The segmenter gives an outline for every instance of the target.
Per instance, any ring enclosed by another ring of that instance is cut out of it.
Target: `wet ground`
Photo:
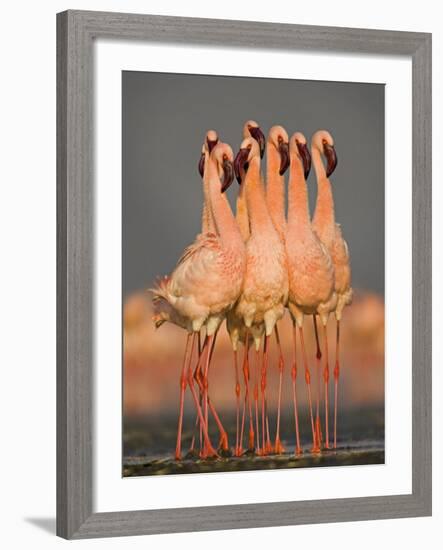
[[[302,455],[295,457],[294,452],[294,443],[295,439],[292,427],[289,422],[282,424],[282,441],[286,451],[283,455],[271,455],[264,457],[253,455],[245,455],[241,457],[228,456],[215,459],[202,460],[197,457],[186,456],[194,431],[194,418],[186,418],[184,423],[183,438],[183,461],[174,461],[177,417],[168,415],[132,418],[126,418],[124,422],[123,461],[123,477],[167,474],[242,471],[265,469],[317,467],[324,466],[345,466],[384,463],[384,411],[382,407],[343,411],[339,418],[339,430],[336,450],[324,450],[319,454],[312,454],[310,450],[312,442],[309,438],[309,424],[307,418],[300,417]],[[235,418],[228,414],[223,416],[225,427],[229,432],[231,446],[235,443]],[[215,430],[210,432],[213,442],[217,442],[217,434]]]

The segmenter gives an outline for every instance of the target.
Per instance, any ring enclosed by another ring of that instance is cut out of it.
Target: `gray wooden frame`
[[[57,375],[57,534],[66,538],[79,538],[257,527],[422,516],[431,515],[431,34],[279,24],[80,11],[67,11],[57,15]],[[93,318],[93,132],[93,41],[97,38],[131,39],[165,42],[239,46],[257,48],[291,49],[408,56],[412,58],[413,174],[413,289],[412,494],[406,495],[156,510],[143,510],[127,512],[93,513],[92,440]]]

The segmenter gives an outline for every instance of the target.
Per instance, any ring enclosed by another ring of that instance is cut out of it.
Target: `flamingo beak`
[[[203,178],[204,174],[205,157],[205,153],[202,153],[198,164],[198,170],[201,177]]]
[[[302,144],[297,141],[297,146],[299,154],[302,160],[304,171],[304,175],[305,181],[308,177],[311,169],[311,157],[307,144]]]
[[[279,173],[280,176],[284,175],[284,174],[288,168],[290,163],[289,151],[289,147],[288,143],[282,141],[279,145],[278,148],[280,154],[281,160],[280,168]]]
[[[223,168],[224,176],[221,191],[223,193],[229,188],[233,181],[234,177],[234,167],[232,162],[228,159],[224,159],[223,164]]]
[[[265,149],[265,137],[260,127],[250,127],[249,130],[250,135],[258,142],[260,150],[260,158],[262,159],[264,155]]]
[[[249,150],[245,148],[241,149],[240,149],[235,158],[234,163],[234,169],[236,178],[239,184],[243,183],[242,182],[241,175],[241,170],[246,168],[245,167],[249,154]]]
[[[209,153],[211,153],[213,149],[217,144],[218,143],[218,139],[214,140],[211,140],[207,139],[207,142]]]
[[[336,168],[337,164],[337,157],[335,149],[333,145],[328,145],[330,144],[325,143],[323,147],[324,147],[324,154],[327,160],[326,175],[328,177],[333,173]]]

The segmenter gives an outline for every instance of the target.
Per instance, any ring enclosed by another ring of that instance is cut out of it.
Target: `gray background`
[[[184,247],[191,242],[199,231],[201,222],[202,188],[197,166],[205,133],[209,128],[217,130],[221,139],[232,145],[235,155],[240,143],[243,123],[248,119],[257,119],[265,134],[273,124],[282,124],[290,134],[302,130],[308,140],[317,129],[328,129],[334,137],[339,164],[332,178],[337,220],[341,225],[351,253],[354,288],[384,292],[384,85],[370,84],[171,74],[124,71],[122,81],[123,137],[123,294],[149,287],[156,276],[170,273]],[[313,169],[309,179],[311,213],[315,204],[316,181]],[[232,203],[238,188],[234,182],[229,192]]]

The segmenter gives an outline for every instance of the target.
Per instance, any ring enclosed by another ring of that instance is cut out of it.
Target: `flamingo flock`
[[[252,453],[262,456],[287,452],[280,438],[282,388],[284,383],[285,363],[281,347],[278,325],[288,309],[293,323],[293,351],[291,377],[296,455],[302,454],[297,398],[298,366],[297,346],[299,341],[301,362],[307,394],[309,425],[313,454],[337,446],[337,417],[340,368],[340,323],[344,307],[352,302],[351,274],[349,251],[335,218],[333,194],[330,179],[338,161],[330,132],[321,129],[313,135],[310,148],[304,135],[298,131],[290,137],[281,125],[272,126],[266,138],[257,122],[251,120],[244,123],[240,148],[235,157],[230,146],[221,141],[215,130],[206,133],[198,166],[203,186],[203,205],[201,219],[201,231],[184,251],[172,273],[160,279],[153,290],[154,320],[156,328],[168,321],[186,330],[187,336],[180,377],[179,415],[175,459],[181,460],[185,392],[189,387],[196,411],[195,428],[199,434],[200,448],[196,450],[198,436],[193,436],[190,453],[205,458]],[[224,321],[232,344],[235,383],[236,425],[235,445],[230,449],[227,433],[210,397],[209,372],[218,333]],[[274,337],[277,346],[279,378],[275,436],[271,438],[272,428],[267,403],[267,377],[271,341]],[[330,313],[336,317],[336,340],[334,378],[334,405],[332,442],[330,432],[329,387],[330,375],[327,326]],[[305,317],[312,317],[316,339],[316,390],[314,395],[311,370],[304,339]],[[313,218],[309,210],[307,182],[312,162],[317,180],[317,199]],[[235,216],[225,194],[235,176],[239,184]],[[209,434],[210,415],[220,431],[218,445],[214,445]],[[263,177],[261,163],[266,153],[266,182]],[[286,192],[285,173],[290,169]],[[323,340],[323,355],[320,344],[321,335]]]

